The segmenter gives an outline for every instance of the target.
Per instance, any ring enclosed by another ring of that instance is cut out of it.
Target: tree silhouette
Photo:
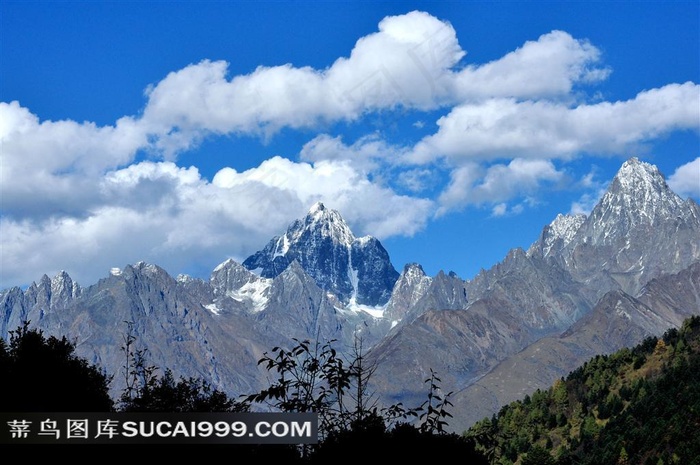
[[[503,443],[510,439],[509,435],[498,427],[498,421],[495,416],[491,419],[486,418],[477,423],[465,433],[465,437],[469,438],[476,444],[476,448],[484,454],[487,460],[490,465],[495,465],[503,454]]]
[[[437,375],[431,369],[431,376],[424,381],[429,385],[428,399],[418,408],[406,408],[400,404],[383,407],[378,406],[368,387],[375,366],[364,364],[364,356],[357,346],[350,360],[343,359],[332,346],[333,341],[324,344],[295,340],[296,344],[290,351],[280,347],[272,348],[272,354],[265,353],[259,361],[269,371],[276,373],[276,379],[269,387],[247,397],[246,401],[252,404],[264,404],[275,410],[285,412],[316,412],[319,417],[319,443],[313,447],[301,449],[305,463],[328,463],[339,460],[352,461],[366,460],[370,454],[373,461],[422,460],[426,461],[458,457],[463,461],[472,465],[487,465],[486,459],[476,450],[473,439],[446,432],[450,392],[442,396]],[[420,422],[418,426],[408,422],[411,418]]]
[[[59,339],[53,336],[46,338],[41,330],[30,329],[28,321],[10,333],[9,344],[0,339],[0,411],[31,412],[56,412],[61,411],[108,412],[113,410],[114,404],[110,397],[108,388],[111,378],[98,368],[75,354],[75,345],[63,337]]]
[[[452,392],[442,395],[439,384],[441,380],[431,368],[431,376],[423,382],[429,384],[428,398],[423,404],[420,409],[426,411],[419,416],[422,422],[420,428],[422,432],[437,433],[444,433],[449,421],[445,420],[452,417],[447,408],[453,405],[448,399],[452,394]]]
[[[123,396],[118,410],[125,412],[240,412],[246,410],[246,406],[231,399],[223,392],[213,388],[205,381],[194,378],[181,378],[176,382],[171,370],[167,369],[162,377],[154,375],[151,382],[139,388],[133,396]]]
[[[136,337],[134,333],[134,323],[126,321],[127,332],[123,337],[123,345],[120,350],[125,354],[124,375],[125,386],[120,397],[118,411],[125,412],[240,412],[247,410],[247,405],[229,398],[227,394],[222,391],[215,389],[206,381],[192,377],[187,378],[181,377],[176,381],[172,370],[166,368],[161,376],[157,375],[160,370],[157,366],[149,364],[147,349],[136,348]]]

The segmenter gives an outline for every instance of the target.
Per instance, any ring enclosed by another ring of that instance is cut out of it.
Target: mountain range
[[[700,207],[691,199],[683,200],[668,187],[662,174],[652,165],[633,158],[625,162],[590,215],[558,215],[527,250],[515,248],[499,263],[466,281],[453,273],[428,276],[419,263],[406,264],[400,274],[394,269],[387,252],[375,237],[356,237],[338,212],[318,203],[267,245],[241,263],[228,259],[215,268],[207,281],[186,276],[173,277],[157,265],[140,262],[116,269],[92,286],[80,287],[64,271],[51,278],[45,275],[26,289],[15,287],[0,291],[0,338],[27,321],[50,335],[64,335],[75,341],[78,354],[115,375],[111,386],[116,396],[125,385],[123,344],[128,333],[155,366],[170,368],[175,375],[199,377],[231,395],[248,394],[269,385],[268,375],[256,362],[274,346],[292,346],[294,338],[333,342],[340,351],[352,349],[360,339],[368,361],[377,365],[371,381],[376,398],[383,403],[420,404],[426,395],[424,381],[434,370],[453,404],[451,430],[461,431],[510,402],[538,388],[545,388],[592,356],[626,347],[678,325],[689,315],[700,314]]]

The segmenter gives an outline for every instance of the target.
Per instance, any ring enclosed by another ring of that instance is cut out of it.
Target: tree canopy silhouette
[[[40,412],[73,411],[93,412],[112,411],[114,406],[108,390],[111,378],[101,370],[75,354],[75,345],[65,338],[45,337],[42,331],[29,328],[29,321],[10,333],[9,344],[0,339],[0,411],[11,412]]]
[[[471,465],[484,465],[488,463],[481,453],[475,450],[475,443],[472,439],[446,431],[447,419],[451,417],[448,408],[452,405],[448,399],[451,393],[441,394],[440,379],[431,369],[431,376],[425,381],[428,386],[428,398],[420,407],[406,408],[400,403],[385,407],[378,405],[369,388],[371,376],[376,367],[367,363],[360,344],[347,360],[333,348],[333,340],[324,344],[295,340],[296,345],[289,350],[279,347],[274,347],[271,354],[266,353],[259,361],[267,370],[276,374],[277,378],[269,387],[247,397],[245,402],[266,404],[274,410],[285,412],[317,412],[319,419],[319,444],[302,450],[304,463],[330,463],[341,458],[345,461],[371,460],[376,461],[429,461],[457,458]],[[411,418],[419,423],[413,424]]]

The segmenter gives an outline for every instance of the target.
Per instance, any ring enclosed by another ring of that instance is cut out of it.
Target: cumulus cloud
[[[283,127],[296,128],[316,127],[319,123],[354,120],[367,112],[399,106],[410,108],[433,108],[447,95],[450,85],[441,82],[450,78],[452,69],[464,54],[451,25],[423,12],[415,11],[404,15],[386,17],[379,23],[378,31],[359,39],[348,57],[340,57],[326,69],[296,68],[289,64],[271,67],[259,67],[250,74],[228,77],[228,62],[205,60],[173,72],[146,90],[147,104],[139,117],[125,116],[113,126],[99,127],[90,122],[60,121],[43,121],[16,102],[0,104],[0,131],[4,152],[13,154],[3,164],[13,173],[34,164],[11,162],[24,157],[27,162],[40,161],[47,172],[79,169],[93,174],[132,162],[136,151],[154,148],[170,160],[180,151],[192,148],[205,136],[215,134],[257,134],[270,136]]]
[[[366,172],[370,172],[379,169],[383,162],[392,160],[400,156],[406,150],[392,146],[375,134],[368,135],[360,138],[350,145],[345,144],[341,135],[334,137],[327,134],[321,134],[305,144],[300,151],[300,157],[302,161],[315,162],[326,160],[343,160],[351,163],[354,168]]]
[[[98,173],[105,169],[113,168],[131,161],[136,151],[145,145],[147,135],[132,117],[124,117],[118,120],[114,126],[99,127],[92,123],[79,123],[69,120],[40,122],[38,117],[22,106],[16,101],[8,103],[0,102],[0,141],[3,147],[2,154],[4,181],[10,180],[15,175],[23,176],[32,171],[42,170],[48,172],[77,170],[90,174]]]
[[[17,102],[0,102],[0,174],[2,262],[0,283],[27,283],[44,273],[66,269],[80,282],[89,284],[112,268],[144,259],[177,271],[198,262],[207,265],[229,256],[243,260],[319,200],[342,212],[357,235],[370,234],[380,238],[417,233],[434,217],[472,205],[489,208],[494,216],[520,213],[537,190],[561,182],[564,175],[550,160],[575,158],[581,154],[618,154],[674,131],[700,127],[699,86],[689,82],[643,91],[630,101],[581,103],[579,86],[606,80],[611,70],[601,64],[601,52],[595,46],[559,30],[548,33],[487,64],[465,64],[465,54],[450,23],[418,11],[382,19],[376,31],[358,39],[353,48],[326,67],[262,66],[247,74],[230,76],[227,62],[204,60],[172,72],[146,89],[144,110],[105,126],[69,120],[45,121]],[[209,183],[196,169],[177,166],[178,153],[196,148],[204,138],[220,135],[249,135],[271,138],[284,128],[325,131],[298,149],[299,161],[276,156],[245,172],[222,167]],[[437,132],[418,141],[402,139],[397,146],[375,133],[348,142],[329,131],[373,115],[411,114],[417,128],[429,129],[434,109],[442,112]],[[668,182],[679,192],[698,196],[697,176],[699,159],[677,169]],[[571,211],[585,209],[592,198],[581,198]],[[418,196],[424,192],[441,192],[433,199]],[[448,183],[440,177],[449,171]]]
[[[429,200],[398,195],[388,188],[372,182],[364,175],[354,169],[348,161],[323,160],[313,164],[305,163],[296,163],[280,157],[274,157],[262,163],[258,168],[240,173],[231,168],[222,169],[215,176],[211,184],[219,187],[231,189],[242,185],[257,184],[268,188],[290,193],[304,210],[299,212],[299,216],[312,204],[318,201],[324,202],[328,207],[341,211],[344,217],[358,234],[369,234],[381,238],[397,235],[413,235],[424,227],[432,212],[433,202]],[[285,205],[279,205],[280,209],[285,210]]]
[[[378,32],[359,38],[349,56],[339,58],[326,69],[298,68],[289,64],[271,67],[260,67],[250,74],[228,78],[228,62],[205,60],[171,73],[147,91],[148,101],[140,122],[155,139],[155,145],[167,155],[189,148],[207,134],[245,133],[270,137],[282,128],[311,128],[339,121],[353,121],[372,111],[400,107],[424,110],[494,97],[536,98],[568,95],[576,82],[590,82],[605,79],[610,71],[595,66],[600,58],[599,50],[586,41],[578,40],[561,31],[553,31],[490,63],[457,69],[466,52],[460,47],[453,26],[424,12],[414,11],[404,15],[386,17],[378,24]]]
[[[147,135],[133,118],[123,117],[113,126],[99,127],[92,123],[78,123],[70,120],[58,121],[40,121],[38,117],[14,101],[9,103],[0,102],[0,165],[0,195],[3,199],[2,214],[20,218],[48,216],[59,214],[79,215],[99,202],[96,194],[100,173],[128,164],[133,160],[138,150],[147,144]]]
[[[469,100],[502,97],[511,97],[525,99],[551,97],[570,97],[570,93],[574,85],[579,82],[588,83],[605,80],[611,72],[609,68],[597,66],[601,57],[601,51],[585,40],[577,40],[564,31],[553,31],[540,37],[535,41],[528,41],[523,46],[499,59],[483,65],[470,65],[456,74],[454,82],[455,89],[462,100]]]
[[[668,184],[678,195],[691,197],[700,198],[700,156],[698,158],[677,168],[673,174],[668,177]]]
[[[82,284],[91,284],[113,267],[144,260],[158,264],[169,270],[181,270],[198,263],[213,266],[228,255],[241,260],[262,246],[271,237],[284,231],[290,222],[303,215],[315,201],[320,200],[341,211],[357,234],[370,234],[382,238],[397,235],[412,235],[423,227],[432,212],[432,201],[398,195],[391,190],[373,183],[346,162],[322,161],[315,164],[297,163],[276,156],[255,168],[239,173],[231,168],[221,169],[210,183],[202,178],[196,168],[181,168],[170,162],[143,162],[109,172],[93,183],[91,208],[80,215],[54,215],[41,220],[3,216],[0,221],[3,264],[0,281],[28,283],[43,274],[65,269]]]
[[[271,67],[260,67],[250,74],[227,78],[228,66],[227,62],[206,60],[171,73],[147,92],[148,102],[143,115],[143,123],[158,137],[157,146],[169,154],[187,148],[206,134],[249,133],[270,136],[283,127],[306,128],[329,122],[355,120],[366,112],[399,106],[410,108],[433,108],[447,97],[449,89],[450,69],[464,56],[451,25],[423,12],[415,11],[404,15],[386,17],[379,24],[379,31],[359,39],[348,57],[340,57],[328,69],[296,68],[289,64]]]
[[[486,169],[475,163],[469,163],[454,170],[449,184],[438,200],[439,205],[438,214],[440,215],[452,210],[457,210],[469,205],[480,205],[487,204],[494,205],[493,215],[505,214],[506,210],[506,205],[504,201],[533,192],[544,183],[556,183],[564,178],[564,173],[556,169],[551,161],[545,160],[514,159],[508,164],[495,164]]]
[[[640,92],[634,99],[618,102],[603,102],[591,105],[583,104],[571,108],[565,104],[546,100],[490,99],[480,103],[459,105],[447,115],[438,120],[438,133],[426,137],[417,144],[409,158],[415,162],[427,162],[439,157],[446,157],[456,164],[468,159],[489,160],[505,157],[570,158],[580,153],[619,154],[674,130],[697,129],[700,125],[700,85],[689,82],[684,84],[670,84],[661,88]]]

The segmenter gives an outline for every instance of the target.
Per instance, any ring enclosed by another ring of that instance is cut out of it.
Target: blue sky
[[[398,271],[408,262],[419,262],[429,275],[451,270],[466,279],[502,260],[511,247],[527,248],[559,213],[588,212],[625,159],[634,156],[657,165],[679,196],[700,200],[700,8],[698,2],[139,2],[19,2],[3,0],[0,4],[0,195],[0,288],[23,286],[64,269],[82,285],[91,285],[115,268],[142,260],[160,265],[174,275],[183,273],[204,278],[227,257],[242,261],[320,200],[341,213],[357,236],[369,234],[381,239]]]

